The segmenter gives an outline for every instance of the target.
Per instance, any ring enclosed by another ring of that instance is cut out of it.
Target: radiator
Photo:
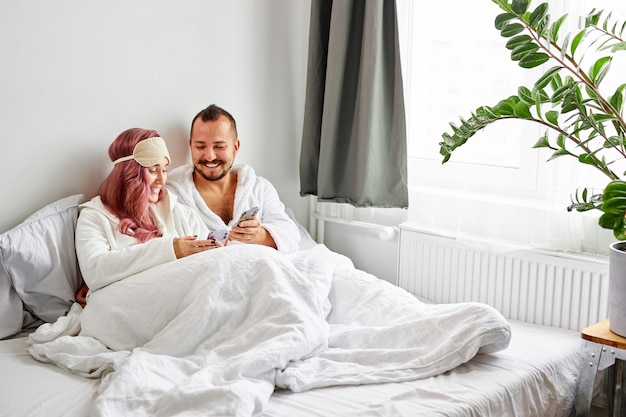
[[[579,330],[608,317],[608,261],[606,257],[582,254],[553,253],[544,251],[515,249],[489,244],[474,243],[421,232],[402,225],[400,229],[398,265],[398,285],[416,295],[438,303],[450,303],[468,301],[482,302],[492,306],[510,319],[574,330]]]

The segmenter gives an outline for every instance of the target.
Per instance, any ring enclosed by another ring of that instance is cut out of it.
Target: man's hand
[[[271,247],[275,249],[277,248],[275,241],[267,230],[262,227],[258,219],[255,217],[253,218],[241,221],[238,225],[232,227],[229,237],[229,240],[233,240],[245,243],[250,243],[259,244]]]
[[[174,238],[173,244],[176,257],[178,259],[197,253],[224,246],[219,240],[215,239],[205,240],[207,239],[198,239],[194,236],[186,236],[181,238]]]

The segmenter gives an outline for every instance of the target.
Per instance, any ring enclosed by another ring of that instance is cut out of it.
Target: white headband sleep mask
[[[151,167],[158,164],[165,156],[171,164],[171,160],[165,141],[160,137],[153,137],[151,138],[145,139],[138,142],[133,149],[133,154],[116,159],[113,163],[115,165],[121,162],[133,159],[144,167]]]

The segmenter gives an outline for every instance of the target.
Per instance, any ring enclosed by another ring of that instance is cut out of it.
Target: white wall
[[[111,167],[107,154],[108,146],[119,133],[132,126],[159,130],[168,143],[175,165],[188,161],[187,134],[191,117],[211,102],[226,107],[237,119],[242,146],[236,162],[249,164],[275,184],[283,200],[306,225],[307,202],[299,196],[298,163],[304,102],[310,2],[285,0],[178,0],[110,0],[105,2],[80,0],[3,0],[0,4],[0,143],[2,190],[0,206],[0,232],[7,230],[47,203],[74,193],[93,194]]]

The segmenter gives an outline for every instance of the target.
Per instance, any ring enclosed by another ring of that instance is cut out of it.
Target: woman
[[[114,165],[112,170],[101,186],[96,197],[81,205],[76,228],[76,249],[79,265],[86,285],[93,291],[159,264],[218,247],[223,246],[219,241],[195,238],[208,235],[207,227],[193,210],[177,202],[175,197],[169,195],[165,187],[167,171],[171,161],[165,142],[156,131],[137,128],[132,128],[121,133],[109,147],[109,155]]]

